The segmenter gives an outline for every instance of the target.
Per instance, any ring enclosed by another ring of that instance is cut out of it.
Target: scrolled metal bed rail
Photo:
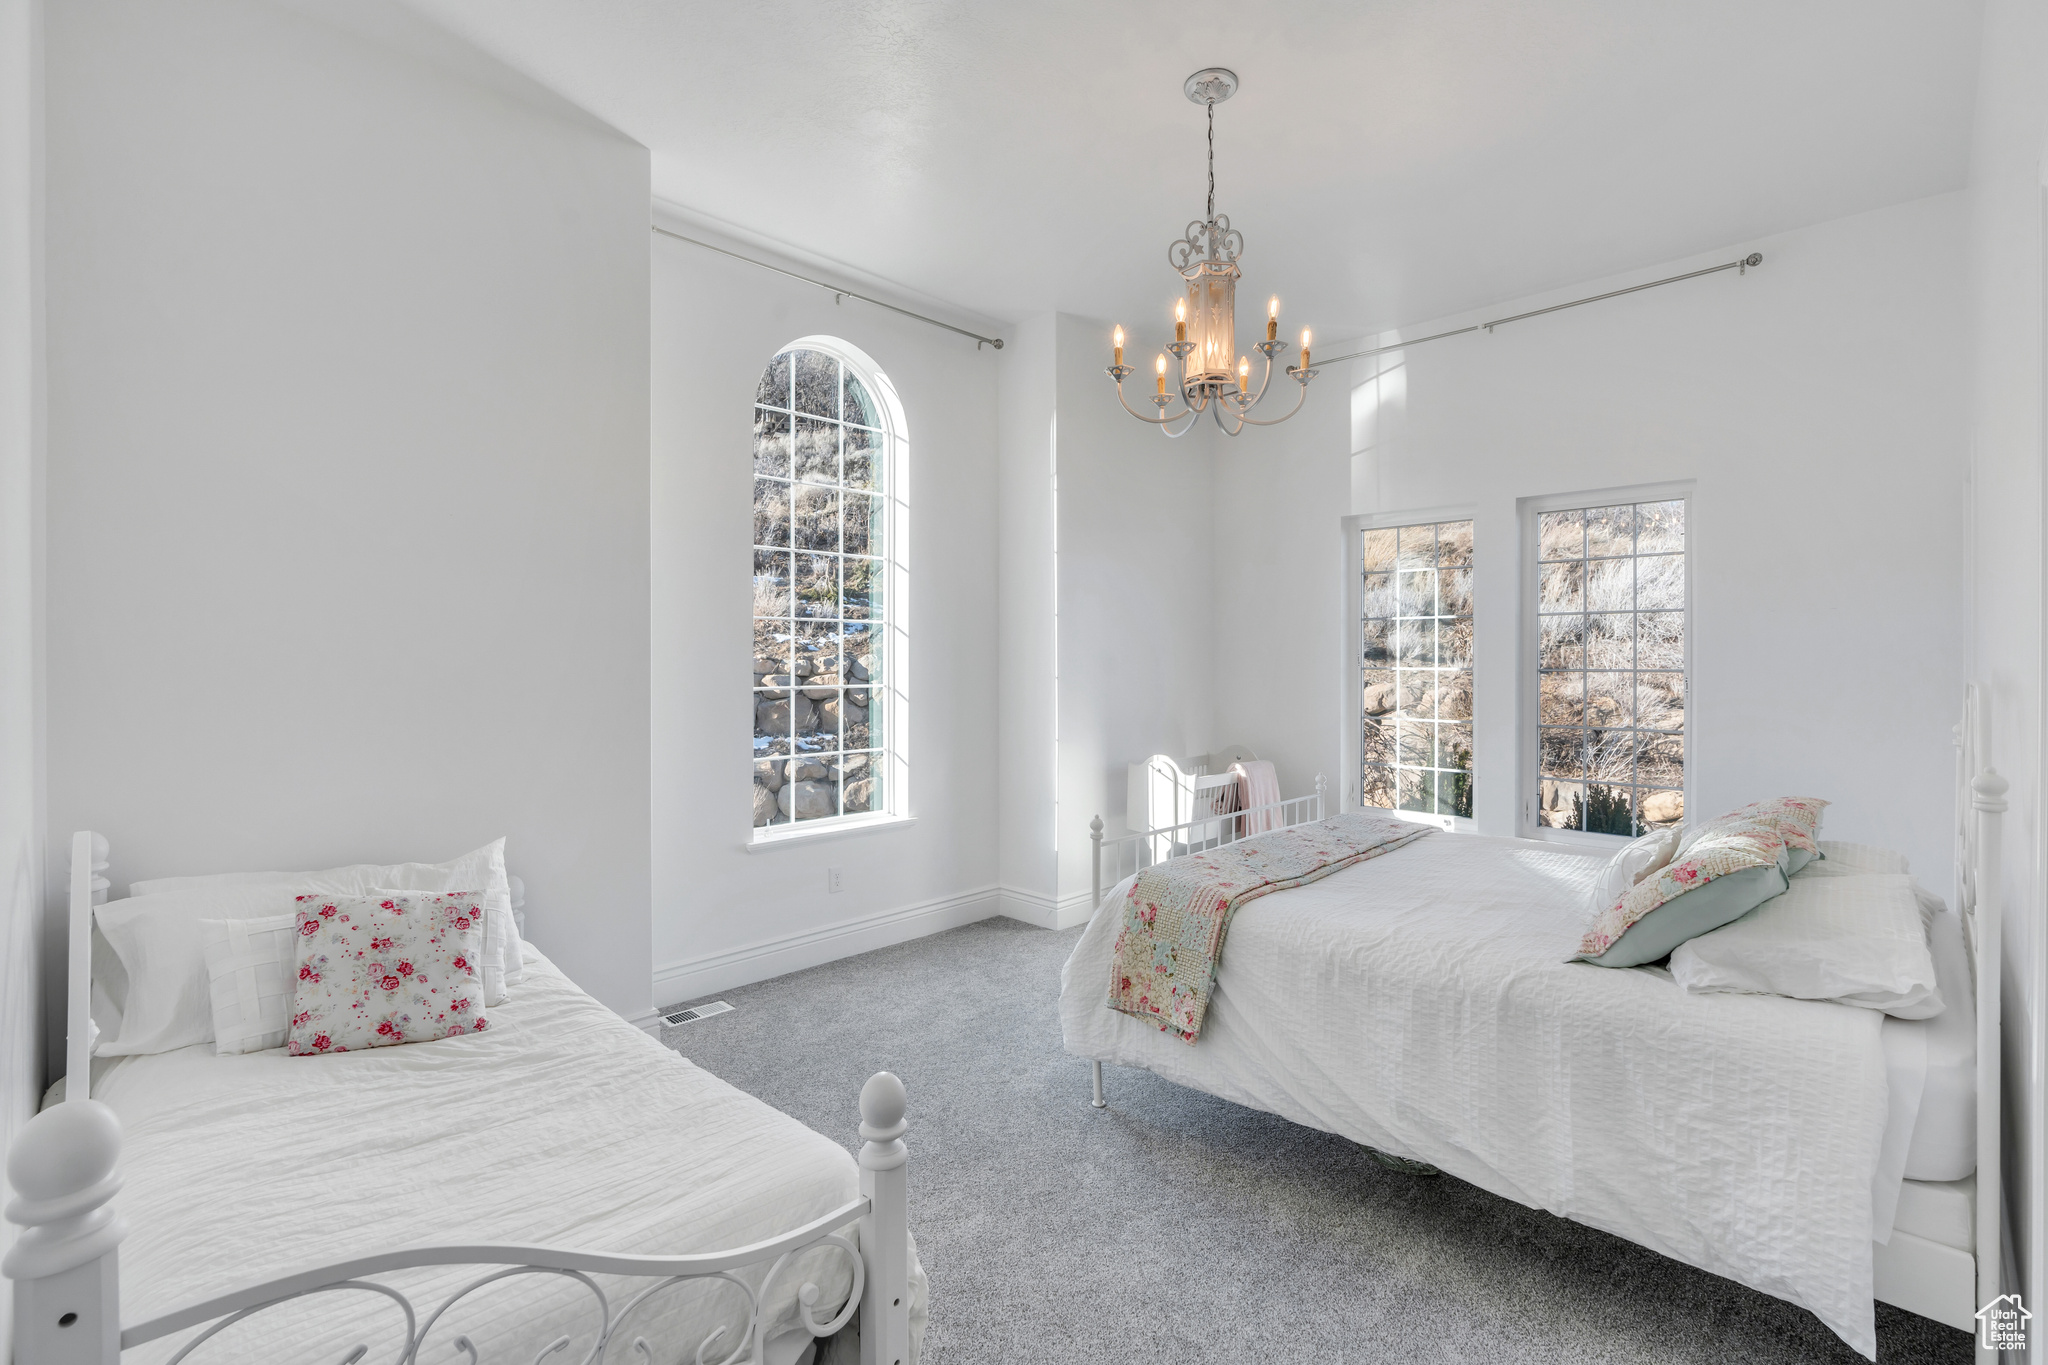
[[[122,1351],[199,1326],[166,1363],[178,1365],[224,1331],[258,1313],[320,1293],[360,1292],[392,1300],[404,1314],[405,1334],[392,1365],[417,1365],[430,1334],[458,1303],[488,1285],[524,1275],[558,1277],[579,1284],[589,1293],[595,1339],[582,1365],[596,1365],[616,1346],[643,1362],[678,1359],[676,1343],[657,1351],[644,1335],[629,1335],[628,1320],[659,1293],[691,1283],[733,1284],[746,1298],[741,1335],[720,1355],[729,1325],[680,1350],[697,1365],[768,1365],[770,1291],[801,1253],[825,1248],[851,1258],[850,1288],[839,1311],[819,1314],[820,1286],[812,1279],[798,1287],[796,1321],[812,1340],[834,1336],[861,1312],[863,1365],[905,1365],[909,1348],[906,1099],[900,1079],[881,1071],[861,1089],[860,1196],[788,1232],[737,1248],[672,1257],[514,1245],[454,1245],[405,1248],[333,1262],[233,1290],[122,1329],[119,1322],[118,1247],[128,1229],[111,1202],[119,1192],[120,1124],[110,1107],[82,1095],[52,1107],[27,1123],[8,1153],[8,1177],[16,1193],[5,1214],[24,1230],[0,1267],[15,1284],[14,1359],[18,1365],[118,1365]],[[495,1268],[442,1295],[426,1313],[403,1289],[367,1277],[454,1264]],[[625,1298],[616,1310],[595,1275],[657,1280]],[[565,1334],[536,1349],[536,1364],[568,1350],[574,1338]],[[453,1347],[477,1365],[481,1355],[467,1331],[453,1336]],[[770,1263],[757,1288],[734,1272]],[[370,1348],[362,1343],[345,1358],[345,1365],[364,1361]]]

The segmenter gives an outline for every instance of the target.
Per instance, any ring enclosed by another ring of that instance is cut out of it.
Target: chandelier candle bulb
[[[1186,342],[1186,303],[1185,299],[1176,300],[1175,313],[1176,322],[1175,331],[1175,342]]]
[[[1309,329],[1304,329],[1301,335],[1301,346],[1300,369],[1306,371],[1310,366],[1310,350],[1311,334]]]
[[[1278,302],[1277,295],[1269,301],[1269,313],[1267,333],[1267,341],[1274,341],[1277,337],[1277,322]]]
[[[1121,367],[1123,362],[1123,351],[1124,335],[1122,327],[1118,326],[1113,331],[1114,365]]]
[[[1165,354],[1160,354],[1157,358],[1157,391],[1160,396],[1166,396],[1166,372],[1167,362]]]
[[[1247,392],[1248,388],[1249,366],[1248,358],[1240,356],[1237,372],[1238,387],[1240,394]]]

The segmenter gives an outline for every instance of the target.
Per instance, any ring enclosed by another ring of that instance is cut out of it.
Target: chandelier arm
[[[1296,406],[1283,416],[1265,420],[1253,419],[1241,416],[1240,421],[1245,424],[1266,426],[1277,425],[1288,420],[1301,410],[1306,398],[1307,383],[1302,381]]]
[[[1186,412],[1156,417],[1147,417],[1130,407],[1122,392],[1121,381],[1116,386],[1120,403],[1130,415],[1146,423],[1162,427],[1186,414]]]
[[[1218,429],[1228,436],[1235,437],[1241,433],[1245,425],[1245,420],[1241,411],[1236,414],[1236,427],[1225,425],[1223,414],[1223,405],[1219,403],[1214,414]]]
[[[1186,416],[1190,419],[1180,429],[1175,430],[1168,426],[1160,426],[1161,434],[1170,439],[1176,439],[1186,434],[1196,423],[1199,419],[1199,413],[1184,413],[1176,415],[1176,419],[1180,416]]]

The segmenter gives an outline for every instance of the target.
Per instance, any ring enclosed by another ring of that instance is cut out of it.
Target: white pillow
[[[510,885],[503,858],[505,840],[501,838],[458,858],[440,864],[352,865],[319,871],[235,873],[153,879],[131,884],[131,897],[212,887],[287,886],[298,892],[332,895],[365,895],[379,889],[434,892],[481,891],[487,916],[483,954],[485,1003],[492,1006],[505,999],[507,985],[518,983],[523,974],[523,955],[512,911]]]
[[[1588,906],[1589,915],[1596,917],[1613,907],[1635,884],[1669,864],[1681,841],[1683,825],[1646,834],[1624,845],[1608,862],[1592,888]]]
[[[1818,846],[1822,856],[1807,864],[1797,876],[1839,876],[1881,874],[1904,874],[1910,871],[1906,855],[1875,846],[1843,841],[1819,841]]]
[[[1689,991],[1758,993],[1827,1001],[1882,1011],[1903,1019],[1926,1019],[1941,1013],[1943,1007],[1922,909],[1911,878],[1900,873],[1795,877],[1787,890],[1732,923],[1680,945],[1670,956],[1670,975]]]
[[[94,916],[105,940],[116,956],[127,986],[117,1035],[100,1040],[94,1048],[96,1055],[112,1056],[159,1053],[213,1040],[213,1019],[202,922],[209,919],[254,919],[292,912],[294,894],[285,886],[219,886],[130,898],[98,907]]]
[[[216,1054],[235,1054],[283,1047],[291,1021],[297,951],[295,914],[286,914],[250,920],[201,920],[209,986],[213,1035]]]

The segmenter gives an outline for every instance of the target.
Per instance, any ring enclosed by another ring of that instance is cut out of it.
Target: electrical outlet
[[[828,893],[839,893],[843,889],[841,869],[836,867],[828,868],[827,882],[828,886]]]

